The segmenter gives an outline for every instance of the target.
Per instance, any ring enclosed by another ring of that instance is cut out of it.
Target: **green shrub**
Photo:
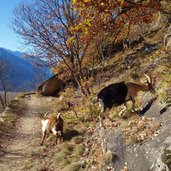
[[[53,160],[54,165],[60,166],[64,167],[70,163],[68,159],[67,158],[66,154],[61,151],[62,152],[56,152],[56,153]]]
[[[79,144],[84,140],[82,136],[77,136],[72,138],[72,142],[75,144]]]
[[[80,145],[74,149],[72,156],[79,157],[82,155],[83,155],[83,154],[85,150],[85,148],[82,144]]]
[[[63,169],[61,170],[64,171],[81,171],[82,170],[81,166],[83,165],[77,162],[73,162],[75,163],[72,163],[67,166]]]
[[[74,146],[73,145],[66,142],[65,142],[63,143],[59,146],[59,147],[62,152],[66,154],[64,155],[68,155],[72,154],[73,150],[74,150]]]

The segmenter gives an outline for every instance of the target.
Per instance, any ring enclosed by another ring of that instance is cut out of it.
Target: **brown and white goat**
[[[47,113],[43,115],[44,114],[39,113],[40,119],[41,117],[42,129],[42,135],[43,133],[41,141],[40,145],[41,144],[42,146],[44,142],[48,137],[50,132],[52,132],[56,137],[56,143],[57,145],[57,140],[59,136],[60,138],[60,142],[63,141],[63,122],[64,122],[62,118],[59,114],[55,116],[56,115],[47,116]],[[60,136],[59,134],[60,131]]]
[[[124,104],[125,106],[125,107],[119,114],[119,115],[124,112],[127,108],[126,102],[131,101],[132,101],[132,110],[135,111],[135,98],[140,91],[148,91],[155,92],[151,76],[150,76],[144,74],[147,78],[147,80],[146,84],[141,83],[127,82],[120,82],[112,84],[106,87],[101,90],[100,91],[97,96],[100,104],[101,104],[103,110],[102,111],[100,115],[100,118],[102,126],[104,126],[103,121],[102,123],[103,117],[107,117],[108,119],[112,121],[112,120],[107,114],[107,109],[109,109],[109,110],[114,106],[118,106]]]

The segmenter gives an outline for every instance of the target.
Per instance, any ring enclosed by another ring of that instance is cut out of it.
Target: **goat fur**
[[[106,117],[110,120],[112,121],[112,119],[107,115],[106,114],[106,110],[109,109],[109,110],[114,106],[118,106],[124,104],[125,106],[125,108],[121,113],[127,109],[126,102],[131,101],[132,101],[132,110],[135,111],[135,98],[138,94],[138,92],[143,91],[150,91],[154,92],[154,89],[152,84],[152,80],[150,76],[145,75],[147,78],[147,84],[130,82],[124,82],[124,81],[112,84],[109,85],[101,90],[100,91],[97,96],[98,100],[102,107],[102,111],[100,117],[100,118],[102,122],[102,117]],[[102,125],[104,126],[103,123]]]
[[[52,132],[56,137],[56,143],[57,145],[57,140],[59,136],[60,136],[60,141],[64,140],[63,139],[63,120],[61,116],[59,115],[61,114],[55,115],[57,116],[53,115],[48,117],[46,113],[45,115],[41,115],[42,131],[42,135],[41,144],[42,146],[44,142],[48,137],[50,132]],[[60,133],[61,135],[59,135],[59,131]]]

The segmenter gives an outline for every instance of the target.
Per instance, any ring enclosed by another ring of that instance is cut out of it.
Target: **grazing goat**
[[[40,145],[41,144],[42,146],[46,138],[47,139],[48,137],[50,132],[53,132],[51,133],[55,134],[56,138],[56,145],[57,143],[58,136],[60,136],[60,141],[64,140],[63,139],[63,120],[61,116],[60,115],[59,113],[57,116],[55,116],[53,115],[48,117],[46,112],[45,116],[44,114],[43,116],[40,112],[39,114],[41,119],[42,127],[42,131],[43,135],[41,141]],[[59,135],[58,131],[59,133],[59,130],[61,135]]]
[[[119,115],[124,112],[127,108],[126,103],[128,101],[132,101],[132,110],[135,111],[135,98],[140,91],[149,91],[153,92],[155,91],[152,83],[152,79],[151,76],[148,76],[144,74],[147,78],[147,84],[128,82],[120,82],[112,84],[104,88],[99,92],[97,96],[100,103],[103,109],[100,115],[100,120],[103,127],[104,127],[104,125],[102,121],[103,119],[103,117],[107,117],[108,119],[112,121],[112,119],[105,113],[107,113],[106,110],[109,109],[109,110],[114,106],[118,106],[124,104],[125,106],[125,107],[119,114]]]

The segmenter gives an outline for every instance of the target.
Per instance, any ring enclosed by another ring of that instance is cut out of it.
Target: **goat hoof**
[[[119,112],[119,117],[122,117],[122,113],[120,114]]]
[[[106,129],[106,126],[102,125],[101,128]]]

